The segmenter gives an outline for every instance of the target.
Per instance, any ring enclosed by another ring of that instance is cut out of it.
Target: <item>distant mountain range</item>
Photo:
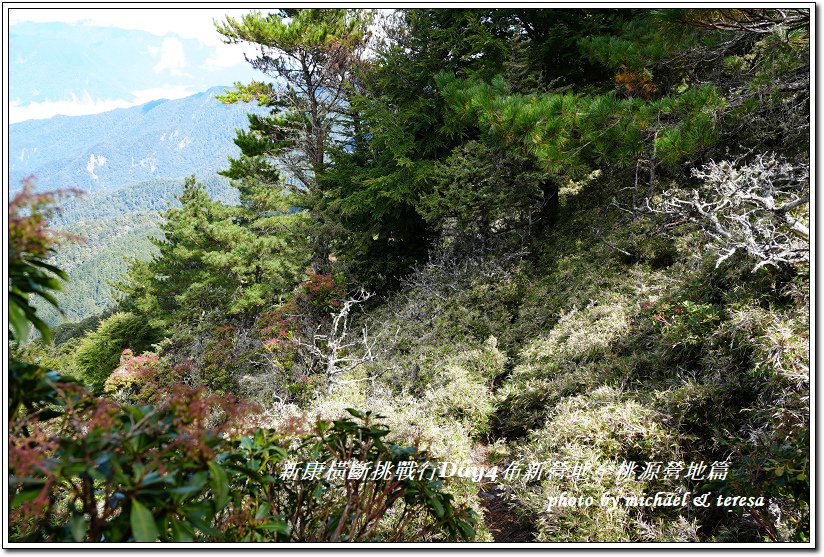
[[[86,116],[59,116],[44,120],[31,120],[10,125],[9,133],[10,190],[18,189],[23,178],[34,174],[40,189],[75,187],[92,192],[121,187],[129,183],[164,178],[181,178],[195,173],[200,180],[228,167],[227,156],[240,153],[233,141],[236,128],[247,128],[248,122],[246,114],[260,108],[248,105],[224,105],[214,97],[224,91],[227,87],[213,87],[204,92],[178,100],[158,100],[139,106]]]
[[[109,284],[121,278],[127,267],[125,258],[146,259],[156,252],[148,237],[161,237],[162,211],[177,202],[185,177],[193,175],[204,184],[210,197],[230,204],[237,202],[238,194],[217,172],[228,167],[227,156],[240,154],[233,142],[237,129],[248,127],[247,113],[262,109],[248,105],[224,105],[215,99],[226,87],[213,87],[204,92],[180,100],[156,100],[140,106],[93,115],[25,121],[10,126],[10,156],[11,192],[19,189],[21,179],[34,174],[39,190],[74,187],[87,191],[84,195],[66,200],[52,223],[54,227],[79,236],[85,240],[61,245],[51,262],[67,271],[71,281],[66,290],[57,295],[64,317],[43,303],[38,309],[50,325],[80,320],[101,313],[114,304],[114,297]]]

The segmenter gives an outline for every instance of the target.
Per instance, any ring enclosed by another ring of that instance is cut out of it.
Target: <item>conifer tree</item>
[[[259,12],[250,12],[239,20],[229,17],[216,27],[228,43],[248,43],[260,49],[259,55],[250,61],[253,67],[273,79],[274,83],[256,82],[235,85],[236,89],[220,98],[227,103],[256,100],[260,106],[271,108],[271,115],[255,119],[251,133],[263,141],[256,146],[267,148],[254,154],[268,157],[288,170],[302,188],[311,193],[318,187],[316,177],[325,164],[329,147],[347,136],[346,131],[349,125],[348,99],[352,91],[355,70],[366,43],[370,12],[363,10],[328,9],[284,9],[264,16]]]
[[[227,206],[210,199],[201,185],[191,177],[186,183],[180,199],[181,207],[168,209],[163,227],[165,238],[154,241],[160,253],[150,261],[133,262],[127,277],[118,287],[125,296],[123,306],[153,317],[157,324],[167,326],[172,323],[193,323],[213,314],[218,321],[232,315],[242,315],[254,311],[292,287],[306,264],[306,251],[298,235],[294,233],[295,225],[305,217],[303,213],[288,214],[288,202],[278,190],[247,184],[241,189],[241,206]]]

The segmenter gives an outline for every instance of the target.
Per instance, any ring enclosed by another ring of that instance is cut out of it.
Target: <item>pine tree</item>
[[[345,130],[350,127],[348,99],[352,92],[354,73],[366,43],[370,12],[365,10],[325,9],[285,9],[265,16],[258,12],[247,13],[239,20],[229,17],[216,27],[229,43],[248,43],[260,48],[260,54],[250,62],[253,67],[273,79],[274,83],[253,82],[247,85],[237,84],[235,89],[220,98],[227,103],[256,100],[259,105],[271,108],[271,114],[254,121],[252,131],[267,149],[255,154],[275,160],[291,174],[305,190],[311,193],[317,188],[316,176],[323,170],[329,147],[348,135]]]

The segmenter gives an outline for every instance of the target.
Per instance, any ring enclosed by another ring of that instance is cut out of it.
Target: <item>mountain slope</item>
[[[100,313],[113,306],[116,298],[108,284],[120,278],[127,269],[126,259],[146,259],[157,252],[149,239],[163,236],[159,226],[163,219],[161,213],[171,206],[178,206],[177,196],[183,191],[183,179],[156,179],[150,181],[133,183],[111,190],[92,192],[80,197],[67,200],[54,218],[55,227],[78,238],[60,246],[50,262],[68,273],[70,280],[67,290],[56,295],[63,312],[62,316],[48,304],[39,304],[38,310],[49,325],[55,326],[61,323],[78,321]],[[237,203],[237,191],[220,176],[212,176],[202,181],[210,197],[228,204]]]
[[[60,229],[77,222],[107,219],[133,212],[151,211],[160,212],[177,203],[175,197],[182,192],[184,180],[180,178],[157,178],[146,181],[132,182],[116,188],[86,193],[82,196],[66,200],[61,207],[60,213],[54,217],[53,222]],[[236,204],[238,200],[238,192],[228,184],[228,180],[216,175],[202,176],[198,173],[197,178],[204,186],[210,197],[227,204]]]
[[[35,174],[38,190],[74,187],[86,191],[84,195],[66,200],[53,220],[54,227],[79,237],[83,240],[61,244],[51,262],[69,273],[71,286],[57,296],[64,315],[43,304],[39,308],[46,322],[53,326],[65,321],[76,321],[99,313],[112,306],[115,301],[109,283],[118,280],[126,269],[125,257],[143,259],[155,252],[148,238],[160,236],[161,212],[175,204],[186,176],[196,175],[212,198],[231,204],[237,202],[237,191],[216,172],[228,167],[227,157],[239,152],[233,141],[237,129],[247,127],[247,112],[257,109],[246,105],[223,105],[214,96],[224,91],[225,87],[214,87],[202,93],[180,100],[156,100],[137,107],[116,110],[96,115],[32,120],[10,126],[10,185],[12,192],[20,187],[20,179]]]
[[[255,108],[247,105],[224,105],[215,98],[226,87],[213,87],[204,92],[179,100],[156,100],[143,105],[94,115],[73,117],[59,116],[45,120],[32,120],[10,125],[9,137],[10,188],[14,191],[25,176],[36,175],[39,188],[45,189],[74,187],[89,191],[100,191],[133,182],[162,178],[179,178],[195,173],[200,177],[207,177],[227,166],[226,157],[239,153],[233,142],[236,129],[246,127],[248,122],[246,114]]]
[[[123,275],[127,269],[127,259],[146,259],[156,252],[155,246],[151,244],[149,237],[159,238],[163,235],[159,227],[162,220],[161,214],[153,211],[135,211],[127,214],[91,221],[81,221],[68,226],[63,230],[78,237],[76,241],[68,242],[61,246],[50,262],[64,270],[69,275],[69,283],[64,291],[57,293],[58,302],[63,312],[62,316],[51,306],[40,304],[38,310],[44,320],[52,326],[64,322],[74,322],[103,312],[114,304],[114,295],[109,284]]]

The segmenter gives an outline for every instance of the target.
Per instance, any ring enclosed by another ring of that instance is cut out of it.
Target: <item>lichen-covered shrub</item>
[[[562,317],[547,335],[527,343],[519,355],[519,363],[497,393],[499,408],[494,421],[495,430],[510,436],[520,436],[539,424],[550,409],[564,397],[586,392],[618,375],[624,374],[626,362],[614,355],[612,345],[627,335],[631,327],[631,306],[625,298],[619,296],[607,302],[593,303],[582,309],[573,309]]]
[[[629,541],[675,539],[694,540],[694,525],[688,520],[673,523],[681,525],[676,529],[663,526],[678,516],[671,513],[666,520],[658,521],[655,512],[632,506],[600,504],[601,496],[625,496],[676,488],[675,484],[663,480],[647,481],[636,479],[636,474],[621,474],[621,464],[632,462],[638,465],[640,474],[645,462],[679,460],[680,452],[676,436],[661,424],[661,416],[644,404],[615,388],[603,386],[585,394],[566,398],[553,409],[544,426],[533,431],[525,442],[514,450],[513,460],[526,463],[558,461],[585,465],[589,468],[577,478],[564,474],[529,480],[518,478],[511,482],[512,495],[511,503],[517,511],[531,517],[538,529],[536,540],[549,542],[570,541]],[[591,497],[598,503],[588,506],[557,506],[547,509],[548,498],[564,494],[576,497]]]
[[[501,373],[506,360],[493,337],[475,348],[449,354],[444,350],[442,363],[430,368],[433,362],[421,357],[416,378],[405,378],[401,385],[411,380],[419,382],[419,387],[412,392],[402,387],[398,390],[398,381],[386,373],[371,381],[354,382],[343,385],[332,393],[315,398],[307,411],[293,404],[285,405],[281,411],[270,413],[268,418],[273,426],[285,423],[309,423],[316,418],[332,420],[345,416],[349,407],[369,408],[377,415],[384,416],[382,420],[392,432],[387,439],[394,443],[410,445],[426,449],[433,458],[458,462],[473,462],[473,448],[477,439],[485,433],[489,417],[494,409],[492,402],[492,378]],[[455,497],[456,503],[468,506],[481,516],[483,511],[478,496],[478,484],[466,479],[456,479],[447,488]],[[379,359],[361,372],[365,378],[374,373],[374,368],[385,363]],[[478,541],[491,539],[485,528],[478,525]]]
[[[539,364],[563,361],[585,361],[604,353],[629,327],[629,305],[627,300],[619,298],[613,301],[605,300],[591,303],[583,309],[574,308],[569,312],[562,316],[546,338],[532,343],[524,349],[522,357]]]
[[[618,388],[603,386],[587,394],[567,398],[553,409],[545,427],[531,436],[535,443],[529,452],[534,456],[540,456],[541,452],[552,453],[565,450],[574,445],[586,445],[608,458],[624,458],[630,460],[659,460],[666,456],[675,456],[677,444],[673,436],[660,423],[660,416],[647,405],[624,394]]]

